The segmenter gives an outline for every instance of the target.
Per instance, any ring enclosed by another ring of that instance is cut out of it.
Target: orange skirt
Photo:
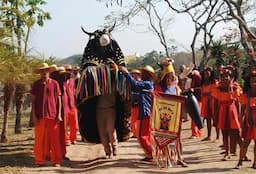
[[[247,127],[243,129],[242,132],[242,138],[244,138],[246,140],[256,140],[256,127]]]
[[[210,111],[212,111],[210,107],[210,100],[208,96],[203,96],[201,102],[201,116],[204,118],[211,118],[212,116],[212,112]]]
[[[236,107],[234,103],[230,104],[223,104],[219,106],[219,110],[218,121],[217,127],[221,129],[239,129],[240,127],[240,125],[238,117],[238,112]]]

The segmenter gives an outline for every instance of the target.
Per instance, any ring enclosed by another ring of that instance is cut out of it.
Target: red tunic
[[[214,111],[213,112],[214,105],[213,100],[211,96],[212,90],[213,92],[216,88],[218,84],[217,80],[216,82],[209,85],[203,85],[201,88],[201,116],[205,118],[212,118],[213,115],[212,115]]]
[[[66,85],[67,83],[66,88],[68,97],[68,101],[69,107],[70,109],[75,108],[75,99],[74,95],[75,85],[75,80],[73,78],[69,78],[71,79],[67,80]]]
[[[68,85],[66,80],[63,84],[62,100],[62,104],[64,115],[68,114],[69,110],[70,111],[69,105],[68,101],[69,103],[68,92],[67,94]]]
[[[201,116],[205,118],[211,118],[212,116],[212,112],[210,111],[212,111],[210,106],[211,104],[211,86],[213,85],[209,84],[211,85],[203,85],[201,89],[201,96],[202,94],[201,99]]]
[[[234,92],[223,92],[216,88],[216,89],[212,91],[212,96],[217,99],[218,103],[218,120],[217,127],[221,129],[239,129],[240,127],[239,119],[238,114],[237,108],[235,104],[235,100],[237,100],[240,95],[240,89],[238,88],[236,88],[232,91]]]
[[[42,79],[39,80],[33,83],[31,91],[31,94],[35,96],[35,107],[36,117],[39,118],[56,119],[57,113],[57,100],[61,93],[60,94],[60,89],[57,81],[54,80],[50,78],[47,82],[43,82]]]
[[[242,137],[246,140],[252,140],[250,139],[256,140],[256,126],[250,126],[248,119],[248,98],[247,94],[243,94],[239,99],[239,102],[243,105],[245,105],[246,109],[245,113],[245,117],[243,121],[242,132]],[[253,122],[256,123],[256,97],[251,97],[250,100],[251,113],[252,119]]]

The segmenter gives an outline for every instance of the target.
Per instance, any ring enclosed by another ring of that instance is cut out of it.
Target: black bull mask
[[[113,26],[108,29],[98,30],[97,30],[93,32],[94,33],[88,32],[82,27],[81,28],[83,32],[89,36],[89,40],[84,50],[83,57],[81,63],[82,70],[83,69],[90,64],[94,64],[96,65],[100,63],[107,64],[111,62],[112,61],[116,63],[118,65],[125,65],[124,58],[124,56],[117,42],[111,37],[111,33],[115,27],[115,23]]]

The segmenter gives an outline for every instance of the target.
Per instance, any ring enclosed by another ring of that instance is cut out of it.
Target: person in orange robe
[[[201,116],[206,120],[207,126],[207,137],[202,140],[203,141],[207,141],[211,140],[211,133],[213,116],[212,111],[212,102],[211,91],[215,89],[213,88],[216,88],[217,82],[215,76],[215,74],[212,67],[207,67],[203,70],[202,74],[202,78],[201,95]],[[219,131],[217,127],[216,128],[216,139],[219,139]]]
[[[68,103],[68,99],[66,87],[66,71],[64,67],[54,67],[54,71],[50,73],[51,78],[55,79],[58,83],[60,87],[61,95],[61,117],[63,121],[59,124],[60,133],[59,134],[59,139],[60,141],[62,158],[66,160],[70,160],[69,159],[66,155],[67,151],[66,146],[68,142],[66,142],[67,132],[66,125],[65,127],[67,120],[67,114],[69,111]]]
[[[240,125],[237,106],[235,101],[237,101],[240,94],[240,90],[233,85],[232,80],[232,71],[226,68],[222,68],[220,74],[220,81],[218,87],[212,93],[212,97],[214,97],[217,102],[216,101],[215,110],[217,111],[218,119],[217,127],[222,130],[224,149],[225,147],[225,154],[222,160],[225,161],[229,159],[230,159],[230,137],[232,136],[239,137],[239,133]]]
[[[67,115],[66,129],[68,130],[68,126],[70,128],[66,135],[66,141],[68,145],[71,140],[71,144],[76,144],[78,127],[78,118],[77,111],[75,103],[75,93],[74,95],[75,87],[75,81],[73,72],[73,69],[71,65],[67,65],[66,64],[65,69],[67,72],[67,76],[66,87],[68,98],[68,103],[69,111]]]
[[[50,157],[51,162],[53,166],[60,166],[61,162],[62,162],[61,149],[59,138],[59,122],[62,121],[61,116],[61,101],[60,96],[61,94],[58,82],[50,78],[49,75],[50,68],[47,63],[43,63],[36,71],[36,73],[39,73],[41,77],[40,79],[33,83],[31,91],[32,101],[32,116],[35,127],[35,132],[34,153],[36,166],[41,166],[45,165],[45,161],[47,157]]]
[[[240,152],[239,161],[236,167],[234,168],[239,169],[242,167],[242,163],[245,159],[245,161],[249,161],[249,160],[246,156],[249,144],[250,144],[251,140],[254,140],[255,145],[254,146],[254,159],[253,163],[252,168],[256,169],[256,71],[251,71],[249,75],[245,80],[244,87],[244,92],[239,99],[239,101],[241,104],[241,114],[243,118],[242,134],[243,142],[241,147],[240,148]]]

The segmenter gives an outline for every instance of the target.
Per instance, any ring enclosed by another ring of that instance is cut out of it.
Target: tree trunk
[[[17,134],[21,133],[21,115],[22,107],[24,103],[25,97],[26,87],[25,89],[25,84],[16,84],[15,96],[16,108],[16,113],[15,130],[15,134]]]
[[[4,93],[4,118],[2,131],[1,136],[1,138],[0,142],[4,142],[3,143],[8,141],[7,137],[8,121],[8,116],[11,104],[12,99],[14,95],[15,87],[15,83],[13,82],[8,82],[6,83],[5,83],[3,91]]]

